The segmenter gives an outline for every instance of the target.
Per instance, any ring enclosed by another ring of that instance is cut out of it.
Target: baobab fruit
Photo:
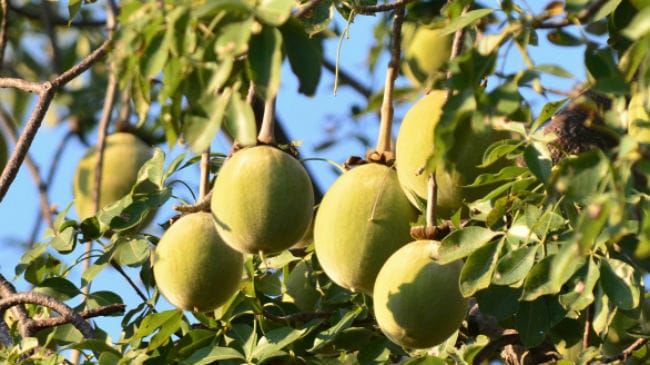
[[[399,181],[409,199],[419,209],[424,210],[428,189],[428,174],[426,170],[427,161],[434,151],[434,129],[440,118],[445,99],[446,91],[434,90],[425,96],[409,109],[400,127],[396,143],[396,167]],[[464,186],[471,184],[480,173],[492,172],[501,166],[497,164],[487,169],[479,168],[485,150],[493,143],[500,139],[509,138],[507,133],[494,130],[490,125],[479,131],[472,130],[470,119],[462,122],[454,136],[455,144],[444,165],[436,168],[436,180],[438,188],[437,202],[438,214],[444,217],[450,216],[462,206],[464,202],[472,201],[481,197],[493,187],[469,188]]]
[[[298,262],[288,275],[285,282],[286,288],[284,295],[284,301],[294,303],[298,309],[304,312],[309,312],[313,310],[320,296],[315,284],[315,278],[312,270],[307,262],[305,260]]]
[[[100,188],[100,198],[99,205],[100,209],[119,200],[130,192],[137,179],[138,170],[154,155],[151,147],[134,135],[129,133],[116,133],[106,137]],[[73,187],[74,202],[77,214],[81,221],[95,214],[94,207],[93,191],[95,182],[96,148],[92,146],[78,164],[74,178]]]
[[[459,279],[462,263],[458,261],[443,265],[434,260],[438,241],[420,240],[409,243],[394,253],[385,263],[378,274],[374,289],[373,299],[375,316],[380,329],[391,341],[408,348],[428,348],[441,343],[453,334],[461,325],[466,315],[468,307],[467,301],[461,294],[459,288]]]
[[[238,251],[245,253],[273,253],[289,248],[301,239],[309,227],[313,215],[314,195],[310,178],[301,163],[291,155],[271,146],[257,146],[240,150],[225,162],[219,172],[213,190],[211,208],[216,224],[217,230],[226,243]]]
[[[417,219],[417,212],[411,205],[401,189],[394,169],[380,164],[370,163],[356,167],[340,176],[326,193],[318,209],[314,226],[314,237],[315,251],[321,266],[330,279],[337,284],[354,292],[364,292],[371,295],[377,273],[391,254],[410,241],[410,224]]]
[[[416,85],[421,85],[432,79],[440,70],[444,63],[449,60],[452,42],[452,37],[449,35],[441,35],[440,29],[434,29],[412,23],[404,23],[402,28],[403,32],[403,43],[404,53],[403,72],[412,83]]]
[[[165,298],[176,307],[197,312],[203,312],[213,310],[225,303],[238,289],[243,272],[243,255],[225,244],[216,231],[211,213],[199,212],[183,216],[170,227],[162,236],[155,250],[153,257],[153,269],[157,287]]]

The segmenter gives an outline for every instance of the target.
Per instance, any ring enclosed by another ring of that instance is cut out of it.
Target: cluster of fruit
[[[409,243],[411,226],[417,219],[422,200],[426,198],[427,174],[422,172],[427,158],[433,150],[433,130],[439,118],[445,95],[443,91],[433,91],[416,103],[405,117],[398,135],[396,168],[378,163],[368,163],[353,168],[341,176],[324,196],[313,223],[314,195],[310,178],[300,162],[291,155],[275,147],[263,145],[241,149],[228,158],[221,168],[213,187],[211,211],[186,214],[175,222],[162,236],[152,257],[155,280],[160,292],[176,307],[194,311],[210,311],[224,304],[239,288],[243,270],[243,254],[276,253],[294,246],[313,226],[315,252],[321,266],[333,282],[354,292],[362,292],[373,296],[375,313],[379,326],[390,339],[404,346],[416,348],[430,347],[443,341],[461,325],[467,310],[467,300],[459,293],[458,284],[461,262],[442,265],[435,262],[437,242],[421,240]],[[107,137],[101,186],[101,206],[105,206],[129,193],[137,177],[137,171],[152,155],[151,148],[132,134],[116,133]],[[438,169],[437,177],[440,182],[439,207],[441,214],[454,212],[476,192],[464,187],[478,175],[481,153],[458,153],[453,168]],[[93,216],[92,187],[96,152],[92,148],[78,166],[74,184],[75,204],[79,218]],[[490,129],[474,133],[469,125],[462,138],[471,139],[474,148],[483,149],[502,135]],[[291,272],[303,277],[309,268],[303,263]]]

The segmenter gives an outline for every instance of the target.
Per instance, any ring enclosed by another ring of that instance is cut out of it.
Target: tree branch
[[[20,305],[12,307],[12,312],[17,319],[19,324],[20,324],[19,329],[22,337],[30,337],[31,334],[27,325],[29,320],[27,313],[24,306]],[[15,287],[0,273],[0,298],[8,297],[16,293]],[[0,322],[2,319],[0,316]]]
[[[15,78],[0,78],[0,88],[13,88],[21,90],[26,92],[39,94],[41,92],[43,87],[42,85],[37,83]]]
[[[120,304],[116,303],[91,309],[88,309],[78,313],[79,316],[85,319],[108,315],[119,312],[123,312],[125,309],[125,304]],[[53,327],[64,324],[69,323],[66,318],[62,316],[58,316],[45,319],[33,320],[31,326],[33,328],[36,330]]]
[[[34,304],[47,307],[57,312],[65,319],[65,323],[71,323],[83,334],[85,338],[94,338],[94,330],[86,320],[78,314],[71,308],[65,304],[56,300],[49,296],[43,294],[32,292],[28,292],[26,293],[19,293],[13,294],[0,300],[0,313],[14,306],[24,304]]]
[[[574,20],[576,20],[580,23],[584,23],[590,18],[597,13],[608,0],[596,0],[588,6],[584,8],[574,17],[564,19],[556,22],[548,23],[543,22],[548,19],[547,13],[542,16],[537,18],[534,22],[534,28],[541,29],[549,29],[560,28],[574,24]]]
[[[603,360],[604,363],[610,363],[615,362],[619,360],[625,360],[635,351],[648,343],[648,339],[644,338],[639,338],[629,346],[622,351],[622,352],[615,356],[609,357],[605,357]]]

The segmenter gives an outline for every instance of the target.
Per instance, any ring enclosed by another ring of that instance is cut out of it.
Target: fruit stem
[[[200,200],[204,198],[208,192],[209,188],[209,177],[210,149],[209,147],[201,154],[200,171],[199,199]]]
[[[433,232],[434,235],[437,215],[436,208],[437,210],[437,183],[435,174],[435,170],[428,175],[428,190],[427,197],[426,220],[426,227],[425,232]],[[451,61],[455,58],[462,52],[465,32],[463,27],[455,32],[454,36],[449,60]],[[445,97],[443,106],[443,110],[452,94],[452,90],[450,87],[445,94]],[[448,70],[446,75],[447,79],[451,78],[453,74],[452,70]],[[470,7],[466,5],[462,11],[461,16],[465,14]]]
[[[381,110],[381,119],[378,138],[377,141],[376,150],[380,155],[392,151],[391,142],[391,134],[393,114],[393,93],[395,80],[398,74],[399,66],[399,62],[401,54],[401,29],[404,17],[404,5],[396,8],[393,20],[391,58],[386,72],[385,85],[382,105]]]
[[[264,144],[271,145],[275,144],[276,142],[274,134],[274,123],[275,97],[272,97],[265,102],[265,105],[263,117],[258,136],[258,141]]]

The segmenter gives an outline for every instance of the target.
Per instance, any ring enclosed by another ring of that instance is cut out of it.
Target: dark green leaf
[[[464,297],[470,297],[477,291],[488,287],[492,278],[493,273],[495,269],[499,254],[504,242],[504,238],[500,240],[490,243],[474,251],[466,260],[461,271],[460,278],[460,291]]]
[[[516,318],[516,326],[523,344],[528,348],[537,346],[543,342],[549,329],[556,323],[560,321],[564,317],[565,313],[558,302],[557,297],[543,297],[531,302],[521,302]]]
[[[501,258],[498,262],[496,272],[493,278],[493,282],[498,285],[510,285],[518,282],[524,279],[534,264],[538,246],[525,246],[510,252]]]
[[[322,64],[322,54],[320,40],[316,38],[310,38],[299,23],[294,20],[290,20],[280,28],[284,42],[284,50],[288,57],[291,68],[299,80],[300,84],[298,92],[310,96],[315,94],[320,79]]]
[[[573,289],[569,292],[560,296],[560,303],[568,310],[581,311],[588,307],[594,300],[594,289],[600,277],[600,271],[598,266],[594,260],[590,258],[588,264],[579,271],[569,283]]]
[[[639,274],[631,265],[616,259],[610,258],[601,261],[600,268],[601,284],[604,291],[613,303],[618,307],[624,310],[630,310],[635,308],[639,305],[640,297],[640,279]]]
[[[537,142],[532,142],[524,151],[524,159],[528,168],[538,179],[546,185],[548,184],[551,173],[552,162],[550,153],[547,147],[541,143]]]
[[[43,294],[48,295],[56,299],[61,301],[65,301],[74,297],[81,293],[79,289],[67,279],[60,277],[52,277],[46,279],[39,284],[33,291]]]
[[[224,121],[224,127],[233,138],[236,141],[242,146],[251,146],[257,143],[256,127],[255,118],[252,108],[249,104],[244,101],[239,93],[234,93],[227,108]]]
[[[266,333],[266,336],[261,338],[256,347],[252,355],[259,363],[261,363],[273,357],[285,354],[281,350],[292,343],[301,338],[306,331],[305,329],[300,330],[287,327],[283,327],[274,329]]]
[[[321,332],[317,335],[315,339],[312,348],[308,351],[312,352],[320,349],[324,346],[332,342],[340,332],[349,327],[353,322],[356,317],[360,315],[363,311],[363,307],[357,307],[344,314],[339,321],[333,326]]]
[[[280,82],[282,58],[282,35],[277,28],[264,27],[262,31],[251,38],[249,55],[248,59],[248,71],[250,79],[253,80],[257,88],[257,93],[262,96],[264,100],[270,100],[276,95]]]

